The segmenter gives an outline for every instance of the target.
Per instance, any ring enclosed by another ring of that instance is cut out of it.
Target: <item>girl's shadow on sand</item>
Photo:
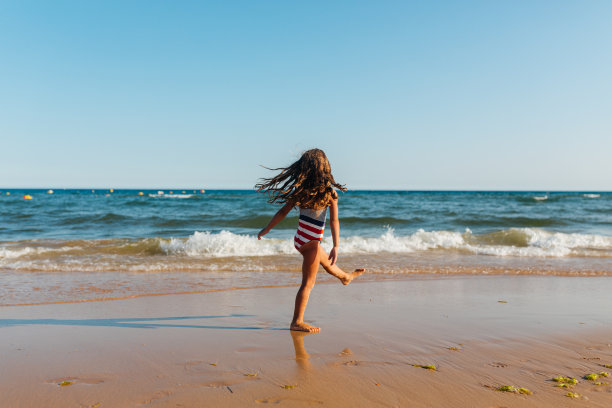
[[[0,319],[0,328],[5,327],[32,325],[55,325],[78,326],[107,327],[132,328],[149,329],[164,328],[190,328],[213,329],[238,330],[290,330],[286,328],[261,327],[253,326],[228,326],[212,325],[180,324],[154,323],[162,321],[183,321],[193,319],[212,319],[229,318],[254,317],[254,315],[234,314],[229,315],[193,316],[171,317],[145,318],[121,318],[99,319]]]

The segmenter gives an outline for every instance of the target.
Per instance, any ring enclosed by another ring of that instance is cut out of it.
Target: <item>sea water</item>
[[[200,190],[172,189],[162,190],[58,189],[52,190],[0,189],[0,294],[0,304],[12,304],[93,299],[159,293],[170,293],[238,287],[297,283],[302,259],[293,246],[298,213],[294,211],[261,241],[256,236],[280,206],[267,203],[266,195],[247,190]],[[612,275],[612,192],[349,191],[339,195],[340,247],[339,266],[348,268],[367,267],[369,279],[398,279],[415,274],[500,274]],[[322,246],[329,251],[331,241],[328,224]]]

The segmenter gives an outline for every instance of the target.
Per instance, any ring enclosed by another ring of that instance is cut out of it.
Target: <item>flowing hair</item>
[[[275,171],[281,170],[279,174],[271,178],[263,178],[255,187],[256,191],[268,193],[268,203],[282,203],[293,202],[296,206],[318,210],[327,207],[333,199],[337,197],[334,187],[344,192],[346,188],[334,180],[329,162],[324,152],[319,149],[312,149],[303,153],[299,159],[286,168],[268,169]]]

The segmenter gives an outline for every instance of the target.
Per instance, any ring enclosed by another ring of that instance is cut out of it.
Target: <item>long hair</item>
[[[337,197],[334,187],[344,192],[346,188],[334,180],[329,162],[324,152],[319,149],[312,149],[303,153],[299,159],[286,168],[268,169],[276,171],[280,170],[279,174],[271,178],[264,178],[254,187],[258,191],[268,193],[268,203],[285,203],[289,201],[302,208],[321,209],[327,207],[331,201]]]

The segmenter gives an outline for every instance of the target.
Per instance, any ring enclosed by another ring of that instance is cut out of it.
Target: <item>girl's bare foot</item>
[[[353,272],[349,274],[346,274],[346,277],[340,279],[343,284],[344,285],[348,285],[354,278],[359,276],[366,272],[364,268],[360,268],[358,269],[357,269]]]
[[[301,323],[292,323],[290,326],[290,330],[297,331],[301,331],[305,332],[316,333],[320,332],[320,328],[318,327],[313,326],[303,322]]]

